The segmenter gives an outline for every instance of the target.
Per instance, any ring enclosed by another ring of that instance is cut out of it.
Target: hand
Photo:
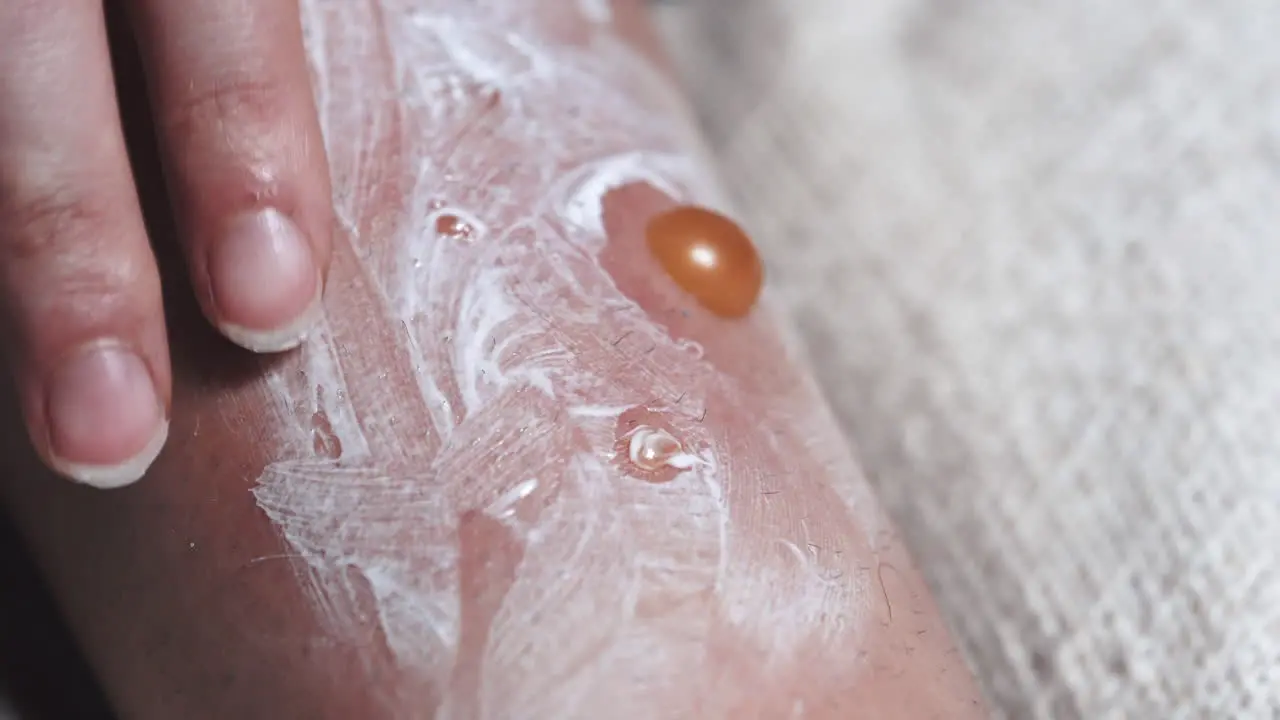
[[[158,272],[146,234],[120,125],[101,0],[0,0],[0,315],[3,337],[33,443],[49,465],[72,479],[99,487],[116,487],[139,479],[158,453],[167,436],[170,368]],[[327,166],[311,90],[296,0],[124,0],[143,54],[157,132],[193,284],[206,315],[228,338],[255,352],[278,352],[297,346],[317,317],[329,254],[331,209]]]

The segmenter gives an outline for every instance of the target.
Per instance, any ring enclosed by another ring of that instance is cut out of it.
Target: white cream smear
[[[854,644],[874,596],[867,575],[848,572],[840,547],[866,547],[875,515],[845,445],[812,395],[741,409],[754,436],[734,439],[698,415],[752,395],[703,359],[696,344],[676,340],[616,287],[597,259],[605,246],[604,197],[623,185],[642,182],[684,202],[718,203],[671,110],[663,79],[607,29],[608,4],[486,0],[303,0],[302,7],[334,180],[337,211],[358,268],[330,280],[327,325],[301,351],[299,364],[273,371],[266,381],[279,421],[271,463],[255,490],[256,500],[298,558],[329,634],[350,643],[371,642],[361,629],[375,626],[401,671],[439,688],[439,718],[578,718],[612,707],[626,717],[718,716],[743,706],[767,683],[827,672],[845,679],[856,667]],[[630,434],[628,452],[638,460],[658,458],[679,473],[670,483],[639,482],[619,468],[617,423],[626,409],[655,404],[670,409],[671,431],[645,427]],[[839,507],[811,511],[788,499],[789,474],[834,485]],[[619,371],[618,337],[653,346]],[[401,718],[425,715],[415,697],[387,698]],[[729,659],[709,660],[713,646],[725,646]]]

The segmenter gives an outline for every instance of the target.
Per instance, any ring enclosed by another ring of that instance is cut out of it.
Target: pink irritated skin
[[[2,487],[108,692],[125,717],[492,718],[962,718],[983,716],[975,688],[919,576],[861,477],[818,392],[763,305],[743,320],[726,321],[703,310],[668,279],[645,247],[645,222],[680,202],[715,202],[698,179],[680,109],[642,55],[653,48],[639,4],[617,3],[611,27],[595,26],[560,0],[465,2],[315,0],[305,4],[320,112],[330,146],[339,221],[322,331],[296,355],[246,359],[212,337],[192,308],[171,304],[176,376],[170,444],[144,483],[106,495],[47,481],[17,445],[5,454],[13,478]],[[672,472],[633,467],[623,447],[637,426],[669,432],[698,463]],[[143,167],[143,196],[157,197],[158,174]]]

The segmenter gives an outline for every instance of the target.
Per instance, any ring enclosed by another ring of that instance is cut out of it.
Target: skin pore
[[[124,717],[505,718],[963,718],[983,715],[977,693],[921,581],[765,299],[741,319],[714,314],[672,279],[645,239],[650,220],[684,204],[730,211],[710,177],[672,84],[659,68],[640,5],[502,0],[310,0],[301,4],[316,97],[333,177],[336,227],[323,321],[300,351],[277,358],[246,358],[196,321],[198,310],[177,291],[168,298],[175,378],[169,445],[142,484],[110,494],[49,482],[23,447],[8,446],[5,496],[115,706]],[[143,148],[138,160],[141,195],[161,199],[159,179]]]

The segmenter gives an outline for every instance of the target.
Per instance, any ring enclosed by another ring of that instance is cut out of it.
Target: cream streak
[[[582,717],[593,707],[653,707],[655,689],[680,687],[705,667],[708,636],[751,655],[761,674],[829,656],[833,674],[857,670],[849,652],[873,596],[832,547],[866,548],[875,520],[856,469],[809,387],[788,398],[764,397],[707,361],[702,346],[673,336],[619,289],[598,259],[606,244],[604,205],[609,192],[639,182],[683,201],[720,204],[645,61],[599,24],[610,21],[607,3],[551,3],[526,0],[303,0],[319,105],[335,177],[337,212],[346,234],[328,290],[326,326],[300,352],[298,364],[273,371],[264,382],[279,419],[274,457],[255,490],[256,499],[297,557],[330,633],[355,643],[372,624],[405,673],[441,688],[440,718]],[[762,491],[779,475],[833,485],[838,500],[798,521],[794,508]],[[668,483],[639,482],[621,466],[654,447],[677,472]],[[635,409],[654,408],[668,426],[620,434],[619,423]],[[735,437],[705,419],[709,410],[755,418],[744,426],[760,437]],[[750,682],[716,689],[707,709],[729,708],[760,688]],[[470,596],[464,569],[490,567],[483,601]],[[620,367],[618,337],[647,349]],[[391,699],[413,718],[414,698]]]

